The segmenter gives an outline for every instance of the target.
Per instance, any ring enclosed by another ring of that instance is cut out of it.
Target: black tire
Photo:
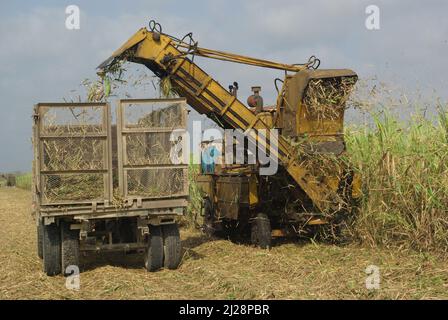
[[[145,255],[145,268],[151,272],[159,270],[163,267],[163,245],[162,228],[159,226],[155,226],[149,225],[149,233],[150,233],[148,241],[148,246]]]
[[[70,230],[70,223],[66,222],[62,222],[61,225],[61,259],[62,273],[66,276],[72,275],[72,271],[67,272],[67,266],[75,266],[79,268],[79,258],[80,254],[79,243],[79,230]]]
[[[42,259],[43,259],[43,224],[41,219],[39,219],[37,227],[37,253],[39,258]]]
[[[175,223],[167,225],[163,225],[162,228],[164,248],[164,267],[170,269],[176,269],[179,265],[181,261],[182,256],[181,255],[181,244],[179,231],[178,227],[179,226]]]
[[[251,221],[251,240],[252,244],[259,247],[263,249],[269,249],[271,246],[271,238],[272,240],[271,232],[271,228],[270,221],[266,214],[260,213]]]
[[[43,267],[44,271],[48,276],[52,276],[57,275],[61,273],[61,232],[59,226],[55,223],[51,223],[53,224],[43,226]]]

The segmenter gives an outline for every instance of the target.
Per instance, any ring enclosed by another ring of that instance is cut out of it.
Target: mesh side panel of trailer
[[[129,100],[120,102],[121,114],[120,118],[122,141],[124,195],[146,198],[152,198],[176,196],[183,196],[188,194],[186,179],[188,179],[187,172],[187,165],[184,160],[184,154],[186,139],[184,135],[186,131],[186,109],[184,100]]]
[[[42,160],[43,164],[42,169],[47,170],[61,171],[68,170],[99,170],[104,168],[104,154],[106,150],[106,140],[93,139],[89,138],[80,138],[66,137],[68,138],[48,139],[43,140],[43,149]]]
[[[166,197],[176,195],[182,195],[185,193],[184,186],[184,182],[187,177],[186,176],[185,169],[181,168],[168,168],[164,169],[160,168],[152,168],[150,169],[133,169],[127,171],[127,183],[128,195],[147,197]]]
[[[40,134],[65,135],[83,135],[99,133],[105,133],[107,129],[103,121],[104,117],[104,106],[85,106],[81,107],[75,106],[68,106],[66,107],[61,105],[59,106],[40,107],[41,124]]]
[[[62,104],[39,105],[39,140],[40,168],[42,195],[42,204],[48,204],[99,201],[108,199],[110,182],[109,167],[109,144],[108,127],[109,123],[107,105],[72,104]]]
[[[44,186],[43,200],[47,203],[53,203],[70,201],[100,200],[104,199],[104,175],[100,173],[77,173],[75,174],[51,174],[43,176],[43,188]]]
[[[174,147],[175,141],[170,141],[171,132],[161,132],[155,133],[135,133],[126,135],[125,139],[127,163],[130,165],[167,164],[171,163],[170,157],[172,147]]]
[[[182,108],[181,107],[181,103],[160,100],[156,102],[134,103],[129,103],[124,105],[124,120],[125,118],[124,127],[127,128],[150,128],[154,129],[161,128],[185,128],[185,121]]]

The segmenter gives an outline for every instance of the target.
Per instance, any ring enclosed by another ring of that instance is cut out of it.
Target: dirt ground
[[[353,245],[343,247],[309,242],[303,243],[280,242],[269,251],[258,249],[224,240],[208,240],[197,231],[183,230],[182,235],[185,251],[182,263],[178,270],[164,270],[150,274],[143,268],[143,257],[137,255],[111,254],[95,254],[82,258],[79,292],[65,288],[65,277],[48,277],[43,274],[41,262],[36,253],[36,229],[30,214],[30,192],[17,188],[0,188],[0,222],[2,227],[0,231],[0,299],[7,299],[380,299],[384,298],[399,299],[448,299],[448,261],[440,256],[412,252],[395,248],[389,249],[367,248]],[[365,283],[367,275],[365,270],[368,265],[378,266],[380,274],[380,289],[367,291]]]

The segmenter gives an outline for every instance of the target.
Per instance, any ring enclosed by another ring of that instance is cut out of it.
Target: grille
[[[104,199],[104,179],[103,174],[91,173],[77,173],[75,174],[48,174],[43,176],[43,190],[44,188],[43,198],[44,202],[49,203],[55,202],[95,200],[98,201]]]
[[[174,142],[170,141],[171,132],[156,132],[152,133],[139,133],[129,134],[125,136],[127,165],[137,165],[170,164],[171,162],[170,158],[171,148],[174,147]]]
[[[182,162],[184,154],[186,139],[184,135],[186,126],[186,112],[184,100],[136,100],[120,103],[120,116],[123,156],[124,195],[146,198],[155,198],[187,195],[188,190],[187,180],[187,166]]]
[[[127,170],[127,181],[128,195],[134,196],[155,197],[164,197],[180,195],[184,194],[185,184],[184,186],[185,177],[183,168],[153,168],[149,169],[135,169]]]
[[[43,165],[42,169],[50,171],[81,170],[99,170],[104,169],[104,155],[106,147],[106,140],[84,138],[66,137],[67,138],[49,139],[43,140]]]
[[[41,134],[52,134],[57,136],[66,135],[83,135],[95,133],[106,133],[106,124],[104,121],[104,106],[54,106],[44,107],[46,106],[40,108],[41,124]]]
[[[41,171],[42,203],[47,204],[74,202],[99,201],[108,199],[108,187],[110,178],[108,172],[109,163],[108,158],[108,114],[107,105],[103,104],[99,105],[73,104],[69,105],[61,104],[62,105],[39,106],[40,125],[39,130],[40,135],[39,144],[41,157],[40,162]]]
[[[185,116],[180,102],[172,101],[159,101],[126,103],[123,104],[124,110],[124,124],[125,128],[139,128],[143,129],[147,128],[158,129],[164,129],[185,128]]]

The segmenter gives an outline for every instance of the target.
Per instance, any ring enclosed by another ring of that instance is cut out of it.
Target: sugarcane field
[[[3,5],[0,34],[4,44],[1,83],[0,134],[0,300],[146,300],[147,305],[174,318],[273,318],[304,300],[448,300],[448,107],[447,82],[448,22],[443,15],[448,5],[442,1],[430,0],[431,6],[415,1],[242,1],[77,1],[72,4],[43,0],[34,2],[16,1]],[[164,306],[153,302],[169,299]]]

